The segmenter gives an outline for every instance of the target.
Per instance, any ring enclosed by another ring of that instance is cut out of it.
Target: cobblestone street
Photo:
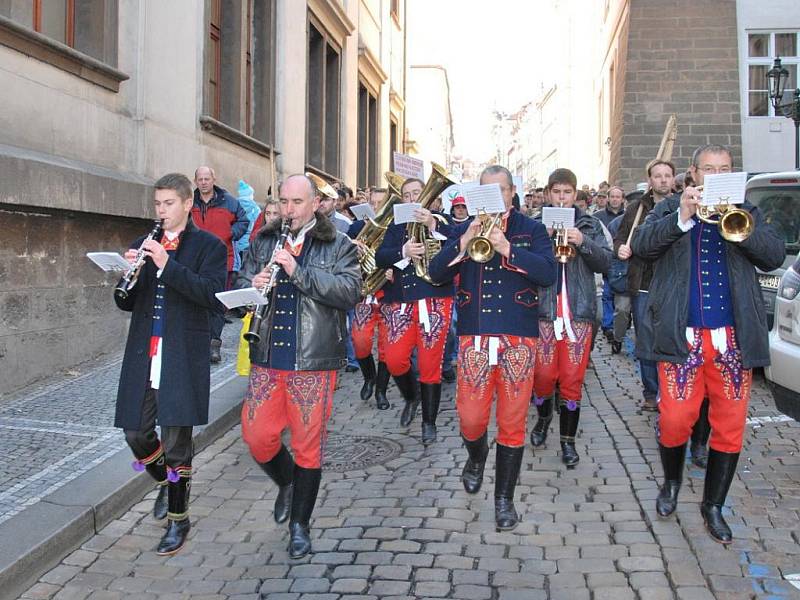
[[[547,448],[533,452],[528,445],[515,501],[524,521],[511,533],[495,533],[493,503],[493,451],[490,456],[483,488],[476,497],[466,495],[459,478],[466,455],[458,435],[453,384],[445,386],[439,425],[439,443],[425,450],[419,441],[419,415],[408,431],[399,426],[399,394],[390,386],[391,410],[380,412],[359,400],[360,374],[342,374],[336,397],[323,482],[312,524],[314,554],[299,561],[288,560],[286,527],[274,524],[271,507],[277,490],[250,457],[236,426],[196,457],[191,506],[193,529],[186,547],[173,558],[158,557],[153,551],[163,531],[150,517],[152,493],[74,552],[24,594],[24,598],[248,599],[261,597],[277,599],[414,598],[627,600],[759,598],[800,598],[800,591],[788,581],[800,571],[800,459],[797,423],[780,418],[762,381],[755,385],[745,450],[728,501],[728,518],[736,540],[728,549],[713,542],[705,532],[698,508],[704,472],[689,468],[675,519],[658,520],[654,506],[660,472],[651,414],[638,412],[639,384],[628,346],[616,357],[599,337],[586,383],[578,446],[582,462],[570,472],[559,462],[557,432],[548,439]]]

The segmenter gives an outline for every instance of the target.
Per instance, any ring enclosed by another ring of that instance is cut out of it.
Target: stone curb
[[[130,466],[132,458],[128,449],[124,449],[0,525],[0,592],[1,598],[16,598],[65,557],[119,516],[123,514],[153,488],[153,482],[146,473],[135,473]],[[195,453],[211,444],[238,422],[241,404],[248,380],[233,374],[212,390],[208,425],[194,430]]]

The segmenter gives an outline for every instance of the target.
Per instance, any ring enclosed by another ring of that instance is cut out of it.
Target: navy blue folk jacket
[[[513,335],[538,338],[538,287],[549,287],[556,281],[557,271],[551,242],[543,225],[513,209],[507,217],[505,234],[511,245],[511,252],[508,260],[498,253],[486,264],[477,263],[465,257],[453,266],[448,266],[461,253],[460,238],[470,224],[465,223],[451,230],[449,240],[442,250],[431,262],[430,273],[435,282],[451,281],[456,275],[461,275],[456,298],[458,310],[457,335]]]

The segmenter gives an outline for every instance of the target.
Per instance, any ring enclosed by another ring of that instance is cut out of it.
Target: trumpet
[[[576,256],[576,250],[567,240],[567,230],[563,223],[559,223],[554,226],[555,231],[554,252],[556,260],[560,263],[565,264],[570,260]]]
[[[727,242],[741,242],[747,239],[752,233],[754,229],[754,221],[752,216],[749,212],[728,203],[728,197],[723,197],[716,205],[699,205],[696,212],[698,219],[706,223],[718,226],[720,234]],[[698,190],[702,191],[703,186],[697,186]]]
[[[277,275],[280,269],[280,265],[275,262],[276,254],[284,247],[288,237],[291,223],[291,219],[287,219],[282,222],[280,235],[269,261],[265,267],[270,273],[270,278],[267,284],[261,288],[260,292],[268,301],[270,293],[274,286]],[[260,343],[261,337],[259,331],[264,318],[270,310],[269,302],[256,306],[251,312],[251,316],[250,325],[247,332],[243,334],[245,340],[251,343]]]
[[[163,219],[157,219],[152,230],[145,238],[137,251],[134,261],[129,267],[116,287],[114,292],[115,296],[121,300],[125,300],[128,298],[130,291],[138,280],[140,270],[146,259],[144,244],[160,235],[163,227]]]
[[[495,250],[488,236],[493,228],[498,224],[500,217],[503,213],[498,213],[492,216],[484,212],[477,217],[481,220],[481,230],[479,234],[468,242],[466,252],[470,259],[478,263],[486,263],[492,260],[495,254]]]

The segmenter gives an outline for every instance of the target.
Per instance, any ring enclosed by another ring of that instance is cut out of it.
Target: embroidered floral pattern
[[[537,350],[540,358],[540,362],[544,364],[551,364],[554,359],[556,343],[554,328],[552,323],[548,321],[543,321],[539,320],[539,338]]]
[[[684,401],[691,396],[693,390],[698,369],[703,365],[702,346],[702,339],[700,329],[696,328],[694,335],[694,341],[690,349],[688,358],[683,364],[665,363],[664,370],[669,394],[677,401]]]
[[[587,340],[591,337],[592,329],[591,323],[585,322],[578,322],[572,321],[572,327],[576,338],[575,342],[566,341],[570,363],[574,365],[581,365],[587,348]]]
[[[503,344],[505,348],[500,359],[500,363],[505,379],[510,382],[516,384],[522,382],[529,374],[533,366],[534,350],[528,346],[524,345],[519,345],[509,346],[507,340],[503,338]]]
[[[369,322],[373,314],[373,304],[361,303],[356,304],[354,310],[354,325],[358,328],[364,328]]]
[[[410,305],[406,305],[404,311],[400,310],[400,304],[389,304],[387,305],[381,305],[380,309],[386,324],[387,339],[390,344],[397,342],[409,328],[412,323],[413,312]]]
[[[427,349],[433,348],[440,340],[444,332],[447,321],[444,302],[440,299],[436,298],[432,298],[429,304],[428,310],[429,314],[430,332],[426,333],[421,321],[419,325],[419,330],[422,337],[423,346]]]
[[[726,397],[738,402],[749,396],[752,371],[743,369],[742,362],[741,352],[736,341],[735,335],[728,335],[728,348],[724,354],[718,354],[714,361],[714,363],[722,378]]]
[[[475,388],[485,384],[486,377],[489,371],[489,366],[488,345],[486,339],[481,339],[481,349],[476,351],[472,342],[472,337],[464,342],[461,354],[461,375],[469,386]]]
[[[270,370],[256,365],[252,365],[248,388],[245,397],[244,401],[247,408],[247,418],[250,423],[254,420],[258,409],[272,394],[278,385],[278,381],[276,375],[271,375]]]
[[[302,415],[303,422],[305,426],[309,425],[311,414],[319,401],[324,400],[323,392],[327,382],[327,374],[316,372],[296,372],[286,377],[286,382],[287,394],[290,402],[298,407]]]

